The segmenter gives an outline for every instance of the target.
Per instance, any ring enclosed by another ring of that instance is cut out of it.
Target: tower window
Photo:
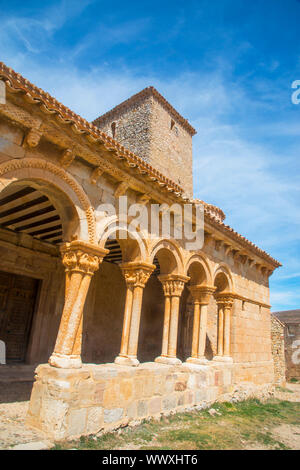
[[[112,137],[115,138],[116,128],[116,122],[112,122],[111,127]]]
[[[170,129],[174,132],[177,137],[178,135],[178,129],[176,125],[175,126],[175,122],[172,118],[171,120]]]

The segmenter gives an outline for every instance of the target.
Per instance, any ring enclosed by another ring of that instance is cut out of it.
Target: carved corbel
[[[65,169],[69,167],[74,160],[75,159],[75,155],[73,150],[69,149],[65,149],[60,159],[60,165]]]
[[[24,146],[32,148],[37,147],[40,141],[42,134],[37,128],[31,128],[27,133],[24,142]]]
[[[239,250],[233,248],[231,251],[232,256],[234,260],[235,261],[239,261],[240,254]]]
[[[213,242],[214,240],[214,236],[210,233],[205,231],[204,234],[204,244],[209,244]]]
[[[265,276],[267,272],[267,267],[263,266],[261,268],[261,272],[263,276]]]
[[[143,205],[145,205],[150,201],[151,197],[147,194],[141,194],[137,199],[137,203]]]
[[[223,243],[223,241],[219,239],[216,239],[215,242],[215,247],[216,251],[219,251],[220,250]]]
[[[247,254],[243,253],[240,253],[239,258],[241,263],[244,265],[246,264],[248,258]]]
[[[117,197],[123,196],[126,192],[129,186],[127,182],[123,181],[124,182],[119,183],[116,189],[115,188],[114,196]]]
[[[227,245],[225,249],[225,255],[228,256],[229,256],[230,252],[233,251],[233,247],[231,245]]]
[[[100,167],[96,167],[92,172],[90,178],[91,185],[92,184],[96,184],[97,182],[97,181],[104,172],[104,170]]]

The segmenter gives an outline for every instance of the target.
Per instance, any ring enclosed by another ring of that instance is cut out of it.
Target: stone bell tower
[[[189,122],[180,115],[154,87],[148,87],[117,106],[95,120],[93,124],[115,139],[155,168],[181,186],[186,194],[192,198],[193,192],[192,151],[192,137],[196,132]]]

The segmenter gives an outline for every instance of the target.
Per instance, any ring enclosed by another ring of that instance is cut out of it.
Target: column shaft
[[[136,286],[134,289],[133,294],[132,309],[131,320],[129,340],[128,349],[128,355],[135,359],[137,355],[138,340],[139,334],[139,329],[141,312],[143,289],[141,286]]]
[[[125,304],[124,316],[123,327],[121,345],[120,356],[126,357],[128,353],[128,348],[129,336],[131,320],[132,307],[133,297],[133,289],[132,285],[127,285],[126,299]]]
[[[165,298],[164,322],[163,332],[162,347],[162,356],[166,357],[168,353],[169,330],[170,326],[170,322],[171,304],[171,300],[169,295],[166,295]]]
[[[176,358],[177,346],[178,323],[179,312],[180,298],[181,297],[176,296],[172,296],[171,301],[171,312],[170,321],[169,336],[168,353],[168,357],[172,358]]]
[[[198,349],[199,337],[200,317],[200,305],[198,301],[194,301],[194,308],[193,329],[192,346],[191,357],[193,358],[197,358],[198,356]]]
[[[66,349],[66,337],[70,335],[69,331],[72,327],[70,324],[70,316],[79,291],[82,279],[82,273],[76,272],[71,273],[71,274],[67,272],[66,274],[67,284],[67,288],[65,302],[62,315],[57,338],[54,350],[55,353],[63,354],[67,354]]]
[[[62,246],[63,261],[66,271],[65,302],[54,351],[49,360],[51,366],[64,368],[76,368],[81,367],[81,347],[82,339],[83,311],[92,275],[98,269],[99,265],[107,251],[98,247],[82,241],[75,240]]]
[[[221,305],[219,306],[218,317],[218,341],[217,352],[218,356],[223,356],[223,344],[224,324],[224,318],[223,305]]]
[[[205,354],[206,341],[207,321],[207,315],[208,305],[206,304],[202,304],[201,306],[200,321],[199,338],[198,349],[198,358],[204,358]]]
[[[142,262],[129,262],[121,265],[121,268],[124,275],[127,286],[122,335],[120,354],[115,359],[115,363],[126,365],[138,366],[137,354],[139,333],[140,320],[142,304],[143,292],[146,282],[155,268],[155,266]]]
[[[230,356],[230,323],[231,307],[225,306],[224,311],[224,351],[223,351],[225,356]]]

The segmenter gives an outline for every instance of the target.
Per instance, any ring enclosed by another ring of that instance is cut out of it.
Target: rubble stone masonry
[[[285,326],[273,315],[271,315],[271,330],[272,348],[272,352],[274,364],[274,381],[279,385],[285,385],[286,379],[285,355],[284,346],[284,332]]]

